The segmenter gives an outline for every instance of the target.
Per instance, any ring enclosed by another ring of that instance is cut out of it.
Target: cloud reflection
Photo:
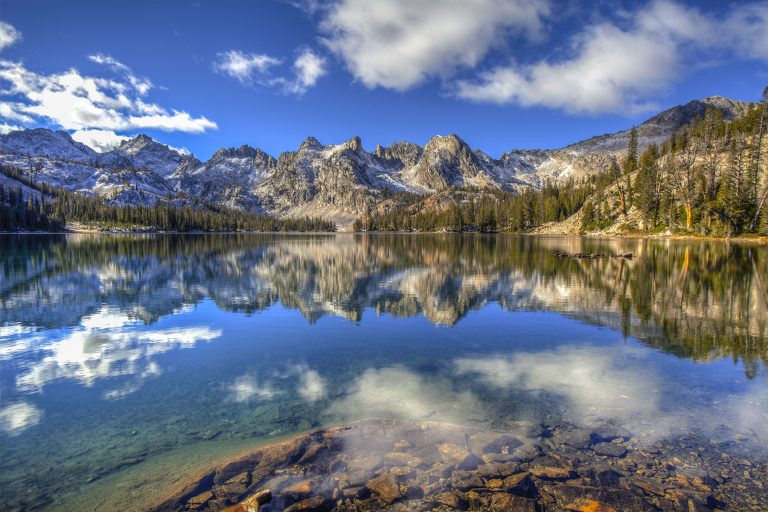
[[[583,422],[588,422],[592,419],[627,419],[631,416],[649,417],[658,413],[658,397],[650,390],[658,386],[659,377],[652,371],[644,369],[640,364],[628,368],[625,358],[635,352],[630,349],[587,346],[565,346],[553,351],[525,352],[508,355],[497,355],[457,359],[454,364],[457,374],[472,374],[494,387],[507,389],[514,388],[538,392],[543,391],[563,397],[568,401],[568,413]]]
[[[402,365],[378,369],[371,368],[362,373],[349,387],[345,397],[331,406],[329,410],[330,414],[352,419],[375,418],[392,418],[414,420],[437,420],[464,423],[483,416],[475,397],[471,392],[465,391],[457,392],[452,390],[451,382],[426,378]]]
[[[7,433],[11,435],[16,435],[28,428],[38,424],[42,418],[42,411],[38,408],[28,402],[23,401],[21,402],[12,403],[0,408],[0,431]]]
[[[159,375],[162,371],[153,357],[177,348],[190,348],[201,342],[210,341],[221,336],[222,331],[203,326],[166,328],[149,331],[140,330],[141,326],[124,314],[108,308],[103,308],[98,313],[85,317],[78,328],[59,339],[35,337],[31,341],[27,351],[42,355],[39,359],[19,362],[20,370],[16,378],[17,390],[24,392],[39,392],[48,383],[57,379],[71,379],[89,387],[99,379],[118,377],[133,377],[133,382],[124,383],[117,389],[105,391],[104,397],[110,399],[120,398],[137,390],[146,379]]]
[[[230,393],[229,397],[231,401],[242,403],[259,400],[270,400],[281,393],[274,388],[271,382],[260,384],[257,378],[252,375],[244,375],[237,378],[228,388]]]

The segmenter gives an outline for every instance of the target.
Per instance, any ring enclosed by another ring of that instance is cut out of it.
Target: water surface
[[[751,457],[763,458],[768,435],[768,310],[768,247],[700,242],[463,235],[170,235],[164,236],[110,235],[0,236],[0,510],[140,509],[157,500],[181,479],[234,452],[309,429],[364,418],[430,419],[495,430],[528,423],[594,425],[608,420],[631,431],[641,444],[694,432],[702,441],[754,446]],[[631,260],[612,257],[589,260],[556,257],[556,251],[636,255]]]

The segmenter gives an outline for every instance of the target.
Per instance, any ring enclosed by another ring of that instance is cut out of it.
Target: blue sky
[[[358,134],[367,149],[401,139],[423,144],[434,134],[457,133],[472,145],[494,156],[514,148],[559,147],[593,135],[624,129],[665,108],[713,94],[755,101],[768,81],[768,2],[690,2],[659,0],[648,2],[560,2],[545,0],[312,0],[71,2],[48,0],[2,0],[0,7],[0,129],[40,126],[68,130],[77,139],[104,150],[125,137],[144,132],[167,144],[187,148],[204,160],[219,147],[251,144],[274,155],[294,148],[310,134],[325,143],[338,143]]]

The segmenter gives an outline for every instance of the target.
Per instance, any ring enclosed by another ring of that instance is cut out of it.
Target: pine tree
[[[635,186],[638,196],[638,207],[642,214],[646,228],[649,229],[656,226],[660,203],[659,182],[659,168],[658,164],[659,156],[657,145],[651,144],[643,154],[640,160],[638,174],[636,179]]]

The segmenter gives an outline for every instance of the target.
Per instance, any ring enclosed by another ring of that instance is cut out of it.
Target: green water
[[[610,420],[632,431],[644,443],[694,431],[705,442],[714,439],[754,443],[756,459],[768,439],[768,389],[765,366],[768,359],[768,247],[698,242],[463,235],[242,235],[156,236],[116,235],[38,236],[0,236],[0,510],[141,510],[190,475],[238,451],[297,432],[345,421],[372,417],[441,420],[498,430],[520,422],[596,424]],[[556,251],[636,255],[631,260],[611,257],[592,260],[557,258]]]

